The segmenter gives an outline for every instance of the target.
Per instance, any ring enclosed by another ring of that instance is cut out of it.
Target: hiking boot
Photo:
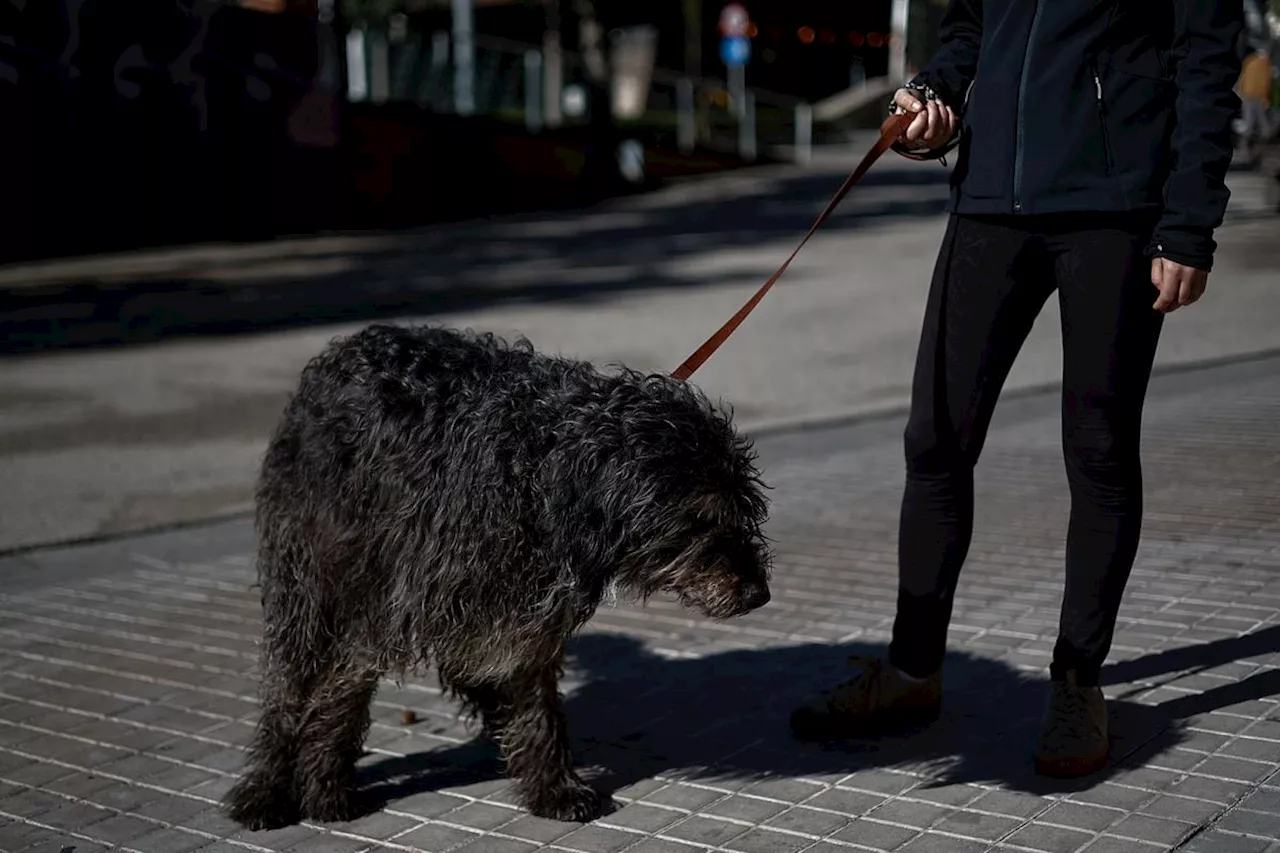
[[[856,676],[814,696],[809,702],[793,711],[789,721],[793,732],[801,740],[830,740],[898,733],[933,722],[940,715],[942,687],[941,670],[921,680],[911,679],[886,661],[854,655],[849,661],[861,669]]]
[[[1100,687],[1083,687],[1078,685],[1076,673],[1071,670],[1061,679],[1053,679],[1043,726],[1034,754],[1037,773],[1053,777],[1075,777],[1088,775],[1104,768],[1109,758],[1108,710]]]

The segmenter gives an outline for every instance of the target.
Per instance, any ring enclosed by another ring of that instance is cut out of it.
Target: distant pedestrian
[[[853,737],[931,721],[941,712],[944,651],[954,595],[970,543],[974,506],[973,473],[1004,381],[1041,307],[1056,288],[1061,309],[1063,342],[1062,437],[1072,505],[1066,541],[1065,593],[1050,671],[1051,689],[1035,755],[1037,769],[1049,775],[1082,775],[1104,767],[1109,755],[1106,707],[1098,683],[1140,537],[1143,509],[1140,437],[1143,404],[1164,315],[1198,300],[1204,291],[1229,193],[1223,182],[1232,157],[1231,124],[1237,106],[1242,0],[1171,0],[1099,4],[1090,0],[1030,0],[1002,3],[950,0],[941,23],[941,46],[925,69],[895,95],[895,107],[920,113],[896,148],[908,156],[939,157],[958,146],[948,224],[926,308],[905,438],[907,477],[900,518],[898,611],[887,659],[867,661],[852,679],[821,694],[793,713],[792,728],[803,738]]]
[[[1252,159],[1259,146],[1270,141],[1274,133],[1270,115],[1272,96],[1272,69],[1268,52],[1259,48],[1244,58],[1237,88],[1241,101],[1241,116],[1244,129],[1242,136],[1243,154],[1246,159]]]

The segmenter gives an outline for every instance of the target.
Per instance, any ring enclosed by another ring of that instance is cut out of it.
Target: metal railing
[[[642,97],[636,98],[634,88],[620,113],[615,97],[615,118],[619,126],[672,137],[681,152],[690,153],[700,147],[737,155],[749,161],[765,155],[805,162],[810,158],[813,138],[813,111],[811,105],[800,99],[748,87],[741,98],[732,98],[726,80],[684,76],[654,68],[641,75]],[[582,56],[568,51],[547,52],[539,47],[487,36],[475,36],[471,112],[525,124],[532,132],[547,127],[583,125],[590,121],[587,72]],[[410,102],[440,112],[455,112],[455,73],[449,32],[417,33],[392,29],[352,29],[346,44],[349,101]]]

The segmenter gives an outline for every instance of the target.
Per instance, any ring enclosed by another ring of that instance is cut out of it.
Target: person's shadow
[[[1149,691],[1149,686],[1121,692],[1110,704],[1113,756],[1108,768],[1083,780],[1055,781],[1035,775],[1030,757],[1048,689],[1044,677],[1030,677],[1001,662],[962,653],[951,654],[947,662],[943,718],[913,735],[814,745],[794,741],[788,726],[789,710],[811,692],[850,675],[846,656],[884,651],[864,646],[807,645],[726,652],[695,659],[672,660],[654,655],[631,637],[593,633],[579,637],[572,646],[571,677],[586,682],[565,699],[577,766],[606,794],[661,773],[679,771],[684,778],[750,779],[848,773],[872,767],[908,767],[926,772],[933,786],[985,782],[1037,794],[1089,789],[1122,770],[1145,762],[1182,742],[1187,719],[1210,711],[1280,693],[1280,670],[1268,670],[1243,680],[1152,706],[1126,698]],[[502,773],[495,748],[479,739],[462,746],[376,761],[363,767],[361,785],[370,795],[370,805],[383,806],[410,795],[488,780]],[[1102,675],[1106,685],[1167,680],[1280,650],[1279,626],[1250,634],[1109,665]]]

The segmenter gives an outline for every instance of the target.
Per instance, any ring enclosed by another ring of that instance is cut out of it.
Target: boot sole
[[[1110,758],[1110,752],[1109,748],[1096,756],[1064,758],[1049,758],[1036,755],[1035,760],[1036,772],[1043,776],[1054,778],[1076,778],[1091,775],[1106,767]]]

